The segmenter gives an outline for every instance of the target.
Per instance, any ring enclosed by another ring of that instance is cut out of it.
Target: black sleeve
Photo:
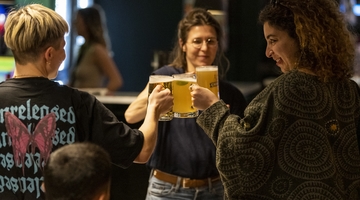
[[[248,104],[244,96],[240,90],[230,83],[223,81],[220,80],[219,83],[220,99],[222,99],[225,103],[229,105],[230,109],[230,113],[233,114],[240,116],[242,119],[244,116],[244,111]]]
[[[76,133],[80,135],[79,141],[90,141],[103,147],[109,153],[113,163],[123,168],[126,168],[130,166],[141,151],[143,145],[144,139],[142,132],[137,129],[132,129],[122,122],[118,121],[117,117],[107,108],[93,96],[87,93],[79,92],[80,103],[76,110],[77,128]]]

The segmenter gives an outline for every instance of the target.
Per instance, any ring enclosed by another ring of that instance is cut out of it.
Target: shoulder
[[[302,90],[302,88],[307,87],[314,87],[322,85],[320,80],[317,77],[317,76],[295,70],[288,72],[281,75],[277,78],[271,83],[268,85],[271,86],[273,90],[278,91],[282,91],[289,90],[298,89]]]
[[[108,52],[105,46],[102,45],[98,43],[93,43],[95,44],[91,44],[89,47],[88,52],[94,56],[102,55],[104,54],[108,54]]]
[[[170,66],[164,66],[154,71],[153,72],[152,74],[157,75],[155,74],[160,75],[170,75],[183,73],[185,72],[181,69]]]
[[[74,88],[64,85],[63,85],[59,87],[72,97],[73,104],[77,107],[92,107],[97,101],[96,97],[85,91],[80,90],[76,88]]]

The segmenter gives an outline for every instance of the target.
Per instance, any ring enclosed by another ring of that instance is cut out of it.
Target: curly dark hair
[[[259,22],[263,24],[267,22],[272,26],[287,32],[290,37],[294,38],[298,42],[300,49],[299,59],[295,68],[299,69],[301,68],[310,70],[318,76],[319,80],[326,82],[332,80],[342,80],[351,77],[354,62],[355,52],[354,46],[355,42],[354,34],[350,31],[343,15],[339,10],[339,6],[336,0],[272,0],[270,4],[266,5],[261,11],[259,15]]]

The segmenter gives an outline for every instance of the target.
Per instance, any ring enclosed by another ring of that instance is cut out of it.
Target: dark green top
[[[225,187],[225,199],[254,199],[258,200],[283,199],[326,199],[330,200],[349,199],[360,199],[358,192],[360,185],[360,158],[356,132],[360,111],[360,100],[356,82],[349,80],[338,82],[322,83],[313,76],[297,71],[293,71],[282,75],[261,92],[246,108],[243,119],[235,115],[231,115],[225,103],[220,101],[211,106],[198,117],[197,122],[215,143],[217,148],[216,163]]]

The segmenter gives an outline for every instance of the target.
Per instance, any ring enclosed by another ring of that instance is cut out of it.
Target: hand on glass
[[[191,93],[192,101],[193,106],[199,110],[204,110],[211,106],[213,104],[220,100],[219,99],[215,94],[208,89],[200,86],[196,84],[192,84],[189,89],[190,89]]]
[[[154,89],[150,95],[148,99],[148,106],[153,106],[155,107],[158,114],[165,113],[169,111],[170,111],[173,106],[173,97],[170,90],[168,89],[163,89],[163,86],[161,85],[157,85]]]

